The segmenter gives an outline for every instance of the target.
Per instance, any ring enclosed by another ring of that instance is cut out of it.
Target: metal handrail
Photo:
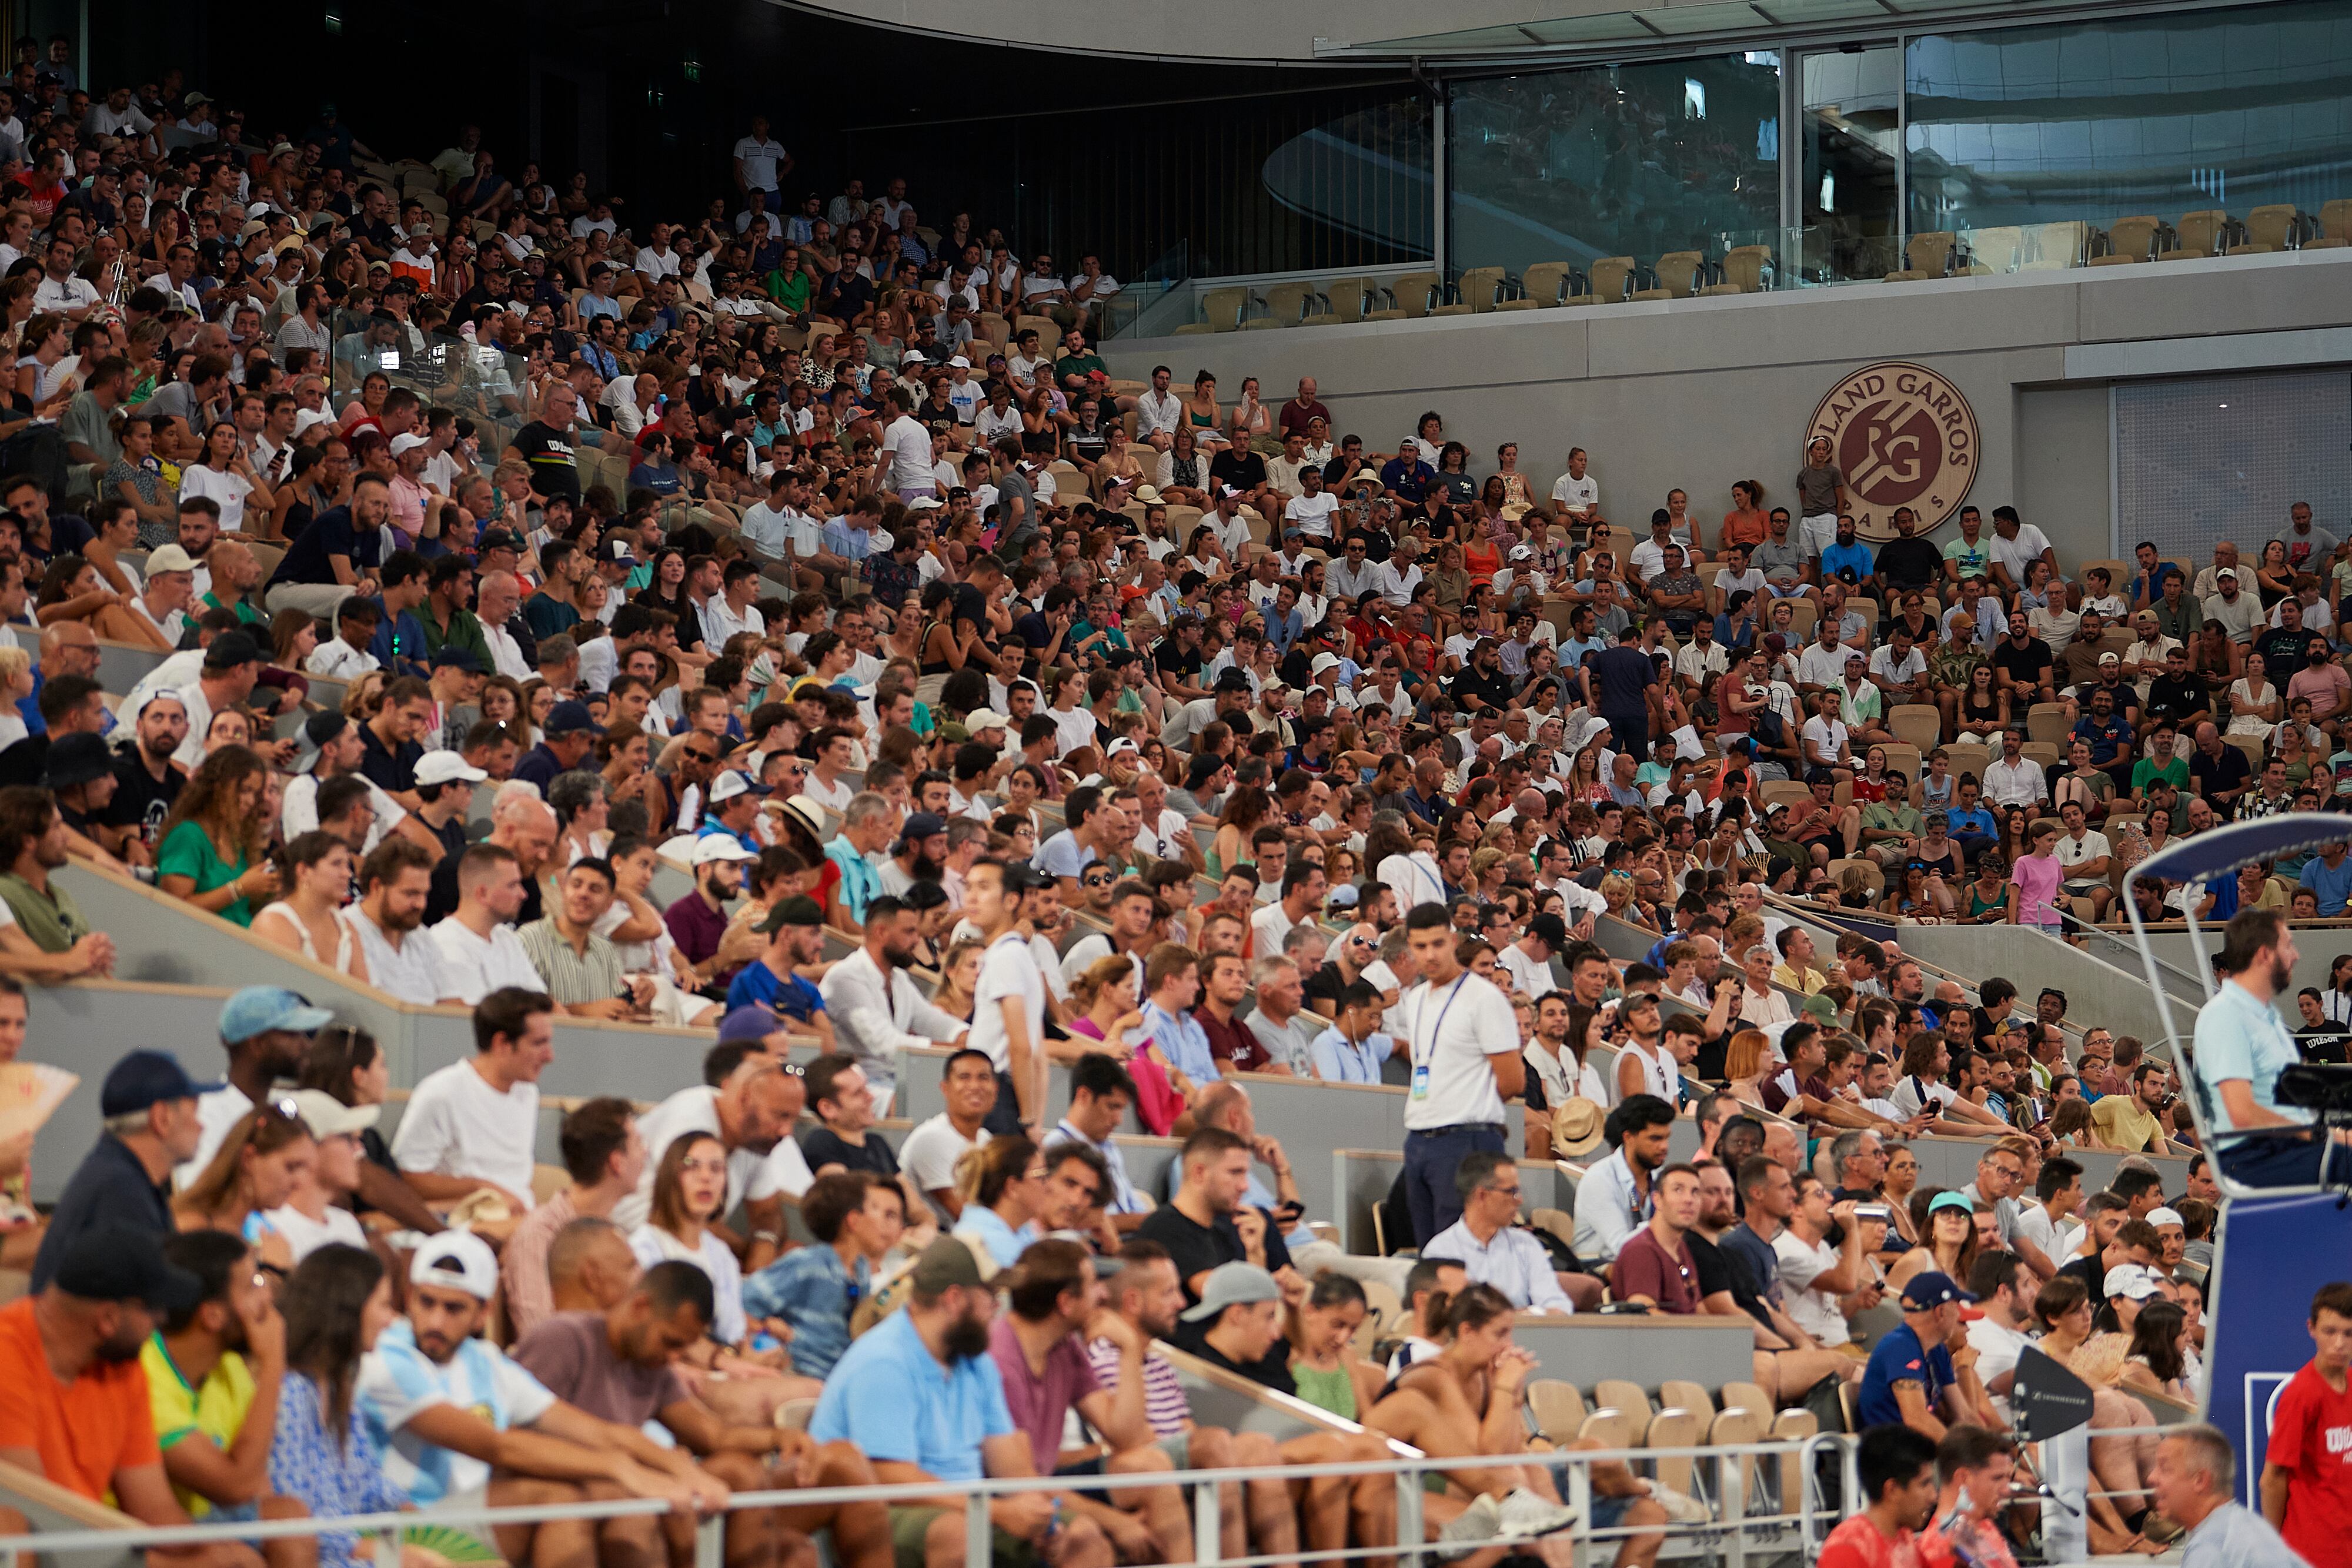
[[[1288,1480],[1386,1474],[1398,1478],[1400,1542],[1389,1545],[1286,1552],[1278,1562],[1336,1562],[1417,1552],[1406,1540],[1407,1521],[1419,1537],[1422,1478],[1428,1472],[1519,1466],[1570,1467],[1570,1499],[1580,1518],[1590,1518],[1589,1467],[1604,1461],[1633,1464],[1669,1458],[1725,1460],[1798,1457],[1808,1461],[1824,1442],[1841,1444],[1847,1470],[1854,1466],[1850,1439],[1839,1434],[1818,1434],[1806,1439],[1638,1448],[1538,1450],[1450,1458],[1423,1455],[1382,1460],[1285,1465],[1273,1471],[1255,1467],[1089,1476],[1087,1488],[1111,1490],[1182,1484],[1194,1490],[1196,1539],[1209,1543],[1203,1562],[1216,1557],[1220,1485],[1264,1479],[1272,1472]],[[398,1568],[398,1531],[419,1524],[451,1525],[471,1530],[572,1520],[600,1520],[669,1513],[671,1506],[657,1499],[625,1499],[570,1504],[460,1508],[321,1518],[52,1531],[0,1539],[0,1568],[16,1568],[26,1554],[140,1551],[150,1547],[306,1537],[327,1531],[385,1534],[390,1552],[376,1559],[385,1568]],[[726,1514],[741,1510],[860,1502],[912,1501],[950,1491],[982,1500],[1069,1489],[1067,1476],[985,1479],[950,1485],[937,1481],[739,1492],[698,1525],[698,1562],[716,1563]],[[1737,1542],[1753,1531],[1810,1525],[1810,1491],[1792,1513],[1747,1515],[1742,1465],[1723,1469],[1727,1518],[1701,1523],[1571,1528],[1580,1539],[1598,1541],[1651,1534],[1731,1535]],[[968,1509],[967,1568],[987,1568],[992,1548],[986,1508]],[[1277,1558],[1227,1559],[1232,1568],[1255,1568]]]

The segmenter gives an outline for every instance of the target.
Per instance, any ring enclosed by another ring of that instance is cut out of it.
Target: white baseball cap
[[[755,784],[740,771],[730,769],[721,773],[711,786],[709,798],[713,804],[749,793],[764,794],[768,792],[763,787]]]
[[[496,1295],[499,1279],[497,1260],[487,1243],[467,1231],[448,1230],[426,1239],[413,1256],[410,1272],[411,1285],[425,1285],[460,1290],[487,1302]]]
[[[447,749],[429,751],[417,763],[415,769],[415,780],[421,785],[436,785],[457,780],[477,784],[488,779],[487,772],[468,765],[458,751]]]
[[[757,857],[730,834],[714,833],[697,840],[690,855],[690,863],[696,867],[719,862],[750,862]]]

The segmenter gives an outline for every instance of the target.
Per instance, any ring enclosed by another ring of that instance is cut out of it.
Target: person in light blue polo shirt
[[[1310,1059],[1317,1075],[1325,1082],[1364,1084],[1381,1084],[1382,1063],[1396,1051],[1393,1038],[1376,1030],[1383,1010],[1381,994],[1364,980],[1351,982],[1341,993],[1336,1020],[1310,1043]]]
[[[809,1427],[818,1443],[847,1440],[864,1452],[885,1484],[942,1481],[950,1489],[983,1479],[1031,1476],[1036,1472],[1028,1438],[1014,1426],[1000,1372],[988,1349],[995,1301],[971,1251],[959,1240],[942,1238],[924,1251],[912,1269],[908,1303],[852,1343],[827,1378]],[[1064,1518],[1047,1493],[1004,1496],[988,1503],[996,1562],[1027,1568],[1043,1562],[1049,1540],[1062,1563],[1109,1563],[1110,1552],[1097,1527],[1084,1517]],[[961,1552],[966,1526],[963,1507],[893,1503],[888,1511],[898,1562],[938,1561]]]
[[[1173,943],[1155,946],[1146,960],[1146,983],[1149,998],[1141,1010],[1141,1027],[1166,1058],[1198,1088],[1215,1082],[1222,1077],[1203,1028],[1191,1014],[1200,990],[1199,957],[1191,949]]]
[[[2194,1036],[2195,1072],[2215,1133],[2215,1155],[2226,1175],[2249,1186],[2268,1187],[2311,1185],[2322,1181],[2324,1163],[2342,1172],[2348,1158],[2340,1148],[2309,1131],[2310,1112],[2276,1103],[2276,1085],[2282,1071],[2302,1060],[2292,1036],[2276,1010],[2277,998],[2289,988],[2298,952],[2283,910],[2246,908],[2229,919],[2216,966],[2226,977],[2198,1017]],[[2255,1136],[2234,1136],[2267,1127],[2291,1130]]]
[[[2352,901],[2352,854],[2347,854],[2347,845],[2340,842],[2327,847],[2304,863],[2299,879],[2300,885],[2313,890],[2317,897],[2319,915],[2324,918],[2339,918],[2347,913],[2347,901]]]

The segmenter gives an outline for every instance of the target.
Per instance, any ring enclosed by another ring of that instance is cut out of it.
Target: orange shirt
[[[96,1362],[71,1385],[61,1386],[48,1363],[36,1322],[34,1299],[26,1297],[0,1309],[0,1448],[30,1448],[37,1454],[47,1479],[94,1500],[104,1501],[112,1494],[115,1475],[121,1469],[161,1462],[144,1372],[136,1357],[121,1363]]]

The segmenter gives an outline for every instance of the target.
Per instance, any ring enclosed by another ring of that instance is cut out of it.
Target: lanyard
[[[1433,1063],[1439,1036],[1450,1008],[1461,993],[1464,982],[1470,977],[1465,970],[1454,983],[1445,1002],[1442,1005],[1436,1025],[1428,1037],[1430,1044],[1428,1059],[1424,1060],[1416,1056],[1413,1064],[1417,1069],[1425,1069]],[[1416,1037],[1420,1036],[1422,1020],[1425,1014],[1429,993],[1425,992],[1416,1010],[1413,1031]]]

